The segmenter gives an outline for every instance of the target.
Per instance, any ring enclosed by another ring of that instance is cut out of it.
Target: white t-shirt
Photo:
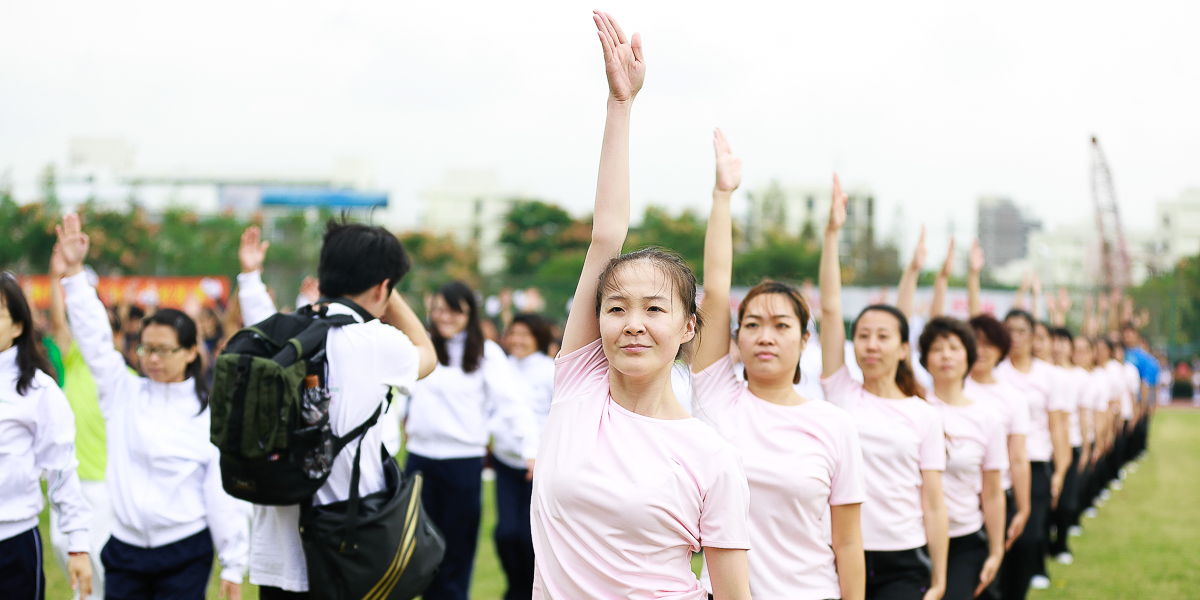
[[[1052,365],[1054,385],[1052,393],[1060,409],[1068,414],[1068,441],[1072,448],[1082,447],[1082,436],[1079,430],[1079,413],[1080,397],[1082,393],[1078,375],[1075,371],[1076,367],[1067,368],[1056,365]]]
[[[981,384],[968,377],[964,387],[964,395],[972,400],[986,404],[999,414],[1003,422],[1007,436],[1019,435],[1027,436],[1030,428],[1030,417],[1027,397],[1015,387],[1001,380],[991,384]],[[1011,465],[1007,464],[1001,471],[1001,483],[1005,490],[1012,488]]]
[[[1090,379],[1086,370],[1081,367],[1075,366],[1065,370],[1067,374],[1064,380],[1064,389],[1070,389],[1071,393],[1069,397],[1074,399],[1075,403],[1070,411],[1069,430],[1069,440],[1072,448],[1080,448],[1086,440],[1083,439],[1083,430],[1081,424],[1081,410],[1091,410],[1092,400],[1090,396]]]
[[[921,491],[923,483],[922,471],[943,471],[946,467],[946,445],[941,417],[935,409],[920,398],[886,399],[867,392],[861,384],[852,379],[848,369],[844,367],[822,382],[827,400],[850,413],[858,432],[863,454],[867,498],[862,507],[862,530],[864,549],[871,551],[893,551],[919,548],[926,544]]]
[[[1009,467],[1005,430],[1002,417],[985,402],[976,401],[967,406],[950,406],[928,392],[929,403],[939,410],[944,422],[948,455],[946,470],[943,475],[943,487],[949,522],[949,537],[954,538],[972,534],[983,528],[984,522],[981,498],[984,471],[1003,470]]]
[[[419,356],[416,348],[404,333],[377,320],[366,322],[353,310],[341,304],[329,304],[328,314],[349,314],[359,322],[330,330],[326,341],[328,374],[327,385],[331,394],[328,414],[334,435],[344,435],[368,419],[384,401],[389,387],[399,388],[402,394],[408,394],[416,383],[419,366]],[[270,506],[254,505],[251,532],[250,583],[300,592],[308,590],[308,574],[299,532],[299,506]],[[359,492],[362,497],[385,488],[382,458],[379,451],[388,425],[382,421],[388,416],[381,415],[379,423],[367,430],[362,439]],[[316,494],[313,505],[323,505],[347,499],[357,441],[351,441],[335,459],[329,478]],[[256,274],[252,280],[245,273],[239,277],[239,299],[246,322],[256,323],[270,316],[271,301]]]
[[[1001,362],[994,371],[994,377],[1008,382],[1026,395],[1030,410],[1030,430],[1026,438],[1027,458],[1032,462],[1046,462],[1051,460],[1053,453],[1053,447],[1049,423],[1049,412],[1065,410],[1061,399],[1056,398],[1054,367],[1040,359],[1033,358],[1029,373],[1023,373],[1016,369],[1008,359]]]
[[[1110,382],[1111,392],[1111,397],[1119,403],[1119,414],[1123,415],[1126,411],[1128,405],[1131,412],[1131,400],[1127,383],[1124,374],[1123,364],[1111,358],[1104,366],[1104,370],[1108,375]]]
[[[1110,411],[1110,403],[1116,399],[1112,379],[1109,372],[1099,365],[1090,372],[1093,388],[1092,402],[1093,402],[1092,410],[1096,413],[1108,414]]]
[[[508,357],[509,364],[515,374],[515,382],[523,387],[520,397],[526,401],[532,410],[536,423],[536,431],[540,433],[548,416],[553,394],[554,360],[542,352],[536,352],[524,358],[519,358],[514,355]],[[502,416],[499,410],[495,410],[488,422],[493,437],[492,452],[496,459],[515,469],[525,469],[525,445],[518,433]]]
[[[1092,426],[1088,442],[1093,442],[1095,438],[1095,421],[1097,412],[1102,414],[1107,413],[1109,397],[1108,380],[1102,369],[1093,368],[1090,372],[1081,369],[1080,381],[1084,389],[1080,399],[1081,407],[1092,411]]]
[[[1122,417],[1128,421],[1133,418],[1133,402],[1139,402],[1141,395],[1141,386],[1142,382],[1140,374],[1135,365],[1129,362],[1122,363],[1123,370],[1124,368],[1125,379],[1130,391],[1130,404],[1122,406]]]
[[[554,399],[537,457],[531,513],[533,541],[536,554],[534,597],[552,599],[608,598],[706,600],[707,593],[690,569],[691,554],[705,547],[749,550],[749,491],[738,451],[699,419],[664,420],[638,415],[620,406],[610,397],[609,366],[599,339],[556,360]]]
[[[831,505],[861,504],[865,499],[862,458],[857,431],[848,413],[826,402],[811,400],[801,405],[781,406],[756,397],[735,375],[733,361],[728,355],[694,376],[695,416],[711,425],[741,453],[751,493],[749,575],[752,596],[757,600],[781,599],[816,600],[841,597],[834,553],[825,539],[821,521]],[[701,578],[707,590],[711,590],[706,566]]]

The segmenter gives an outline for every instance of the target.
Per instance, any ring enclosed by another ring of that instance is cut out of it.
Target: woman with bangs
[[[802,397],[793,387],[801,380],[800,357],[809,339],[809,309],[799,288],[769,280],[750,289],[738,308],[736,347],[744,366],[745,384],[738,380],[731,351],[729,299],[732,274],[732,232],[729,201],[741,178],[740,160],[734,157],[721,130],[715,132],[716,180],[705,242],[703,313],[710,332],[702,338],[692,365],[696,417],[710,424],[741,452],[751,493],[749,581],[753,598],[810,600],[829,599],[862,600],[865,596],[865,572],[859,509],[865,498],[861,451],[853,421],[847,413],[830,404]],[[821,518],[829,513],[833,546],[825,539]],[[706,588],[712,589],[707,568],[701,575]]]
[[[939,600],[945,591],[948,539],[948,520],[942,486],[942,472],[946,467],[946,447],[942,421],[936,409],[921,399],[911,366],[908,324],[903,312],[890,305],[873,305],[863,309],[850,328],[855,357],[864,377],[862,384],[854,380],[845,365],[838,232],[845,222],[847,198],[835,176],[830,215],[825,231],[819,278],[822,315],[820,335],[823,359],[822,385],[828,401],[850,413],[858,431],[863,453],[867,500],[862,507],[862,533],[867,573],[866,599],[889,599]]]
[[[1072,529],[1077,529],[1083,466],[1090,456],[1084,444],[1090,434],[1091,400],[1088,394],[1088,383],[1087,372],[1074,361],[1074,337],[1066,327],[1053,327],[1051,331],[1053,364],[1062,371],[1062,379],[1059,390],[1069,401],[1066,407],[1069,415],[1068,437],[1071,448],[1071,463],[1064,482],[1058,505],[1052,516],[1055,535],[1050,544],[1049,554],[1061,564],[1073,564],[1073,556],[1069,549],[1069,539]]]
[[[639,34],[627,37],[610,14],[593,14],[604,54],[609,90],[591,240],[556,363],[553,399],[537,457],[531,513],[536,559],[534,597],[552,599],[610,598],[702,600],[710,596],[690,569],[692,553],[702,550],[715,600],[749,600],[747,570],[749,489],[737,450],[712,429],[686,412],[671,389],[671,373],[677,358],[690,359],[692,343],[700,327],[694,275],[678,257],[652,248],[621,255],[629,223],[629,122],[632,103],[643,82],[646,70]]]
[[[947,440],[948,456],[943,481],[949,520],[949,549],[945,600],[970,600],[984,591],[995,577],[1004,555],[1005,531],[1005,498],[999,472],[1007,466],[1006,436],[1002,418],[987,404],[969,399],[964,393],[964,383],[977,359],[975,338],[969,325],[951,317],[935,316],[925,327],[919,339],[920,361],[932,376],[934,387],[925,397],[942,415]],[[934,313],[940,313],[940,307],[934,306]]]

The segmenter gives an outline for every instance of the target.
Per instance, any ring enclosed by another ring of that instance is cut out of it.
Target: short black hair
[[[544,354],[549,354],[550,345],[553,340],[552,324],[548,319],[541,315],[536,313],[521,313],[514,316],[509,326],[510,330],[513,325],[520,324],[524,325],[530,332],[534,338],[538,350]]]
[[[328,223],[321,250],[318,270],[319,292],[328,299],[359,294],[384,281],[388,281],[389,293],[411,268],[411,262],[401,243],[393,234],[382,227],[331,219]]]
[[[1003,324],[991,315],[982,314],[971,318],[968,323],[978,334],[982,334],[989,344],[996,347],[1000,352],[999,360],[1003,361],[1011,349],[1011,335]]]
[[[1023,309],[1013,308],[1005,316],[1004,321],[1014,318],[1020,318],[1026,320],[1030,327],[1031,333],[1036,327],[1036,321],[1030,312]]]
[[[973,329],[967,323],[951,317],[939,316],[929,321],[923,330],[918,341],[921,365],[927,369],[927,357],[933,343],[939,338],[957,336],[965,348],[967,356],[967,366],[966,373],[969,374],[978,358],[976,342]]]
[[[1055,327],[1050,330],[1052,337],[1057,338],[1063,338],[1073,343],[1074,339],[1073,335],[1068,328],[1064,327]]]

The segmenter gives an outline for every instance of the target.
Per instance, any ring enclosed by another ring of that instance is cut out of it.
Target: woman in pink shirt
[[[613,598],[703,600],[709,596],[690,569],[691,553],[703,550],[716,600],[750,599],[747,569],[749,492],[738,451],[711,428],[687,414],[669,385],[675,359],[686,358],[699,326],[695,278],[679,257],[651,249],[620,255],[629,222],[629,180],[628,147],[630,108],[646,74],[639,34],[627,37],[610,15],[594,13],[604,54],[609,86],[608,111],[601,154],[592,237],[556,364],[554,394],[537,457],[531,514],[536,559],[534,597],[549,599]]]
[[[867,498],[862,507],[862,533],[867,573],[867,599],[940,600],[946,588],[948,522],[942,487],[942,472],[946,466],[946,448],[941,418],[934,408],[915,395],[919,392],[911,367],[908,325],[904,314],[890,305],[872,305],[862,311],[851,327],[855,358],[863,374],[863,384],[852,379],[845,364],[838,234],[846,219],[846,198],[835,175],[830,215],[824,236],[819,278],[822,316],[820,338],[824,358],[822,384],[828,401],[850,413],[858,431],[863,453]]]
[[[1001,416],[987,404],[969,399],[963,392],[964,382],[977,358],[975,338],[969,325],[956,319],[940,316],[929,321],[919,338],[920,362],[933,377],[934,391],[926,397],[942,414],[947,442],[948,454],[946,471],[943,475],[943,486],[949,519],[949,546],[947,587],[943,600],[971,600],[989,585],[997,573],[1004,555],[1006,508],[1000,472],[1008,465],[1005,428]]]
[[[749,575],[750,589],[755,600],[814,600],[827,599],[862,600],[866,591],[860,513],[865,494],[858,434],[849,415],[829,403],[803,398],[794,387],[800,380],[800,357],[808,339],[809,309],[801,291],[790,285],[767,281],[752,288],[739,306],[736,348],[744,363],[745,384],[738,380],[730,350],[730,290],[732,275],[732,228],[729,203],[741,177],[740,159],[734,157],[721,130],[715,132],[717,174],[705,243],[703,313],[708,321],[693,364],[693,415],[710,424],[741,452],[751,492]],[[823,515],[830,514],[832,544],[825,539]],[[707,569],[701,579],[709,586]]]

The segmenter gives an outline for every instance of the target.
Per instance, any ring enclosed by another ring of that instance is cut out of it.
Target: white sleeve
[[[204,486],[204,496],[206,511],[206,520],[214,541],[222,569],[220,575],[221,579],[240,584],[246,571],[249,553],[249,521],[244,502],[228,495],[223,489],[219,464],[219,451],[213,446],[210,460],[206,467]]]
[[[238,298],[244,327],[256,324],[268,318],[278,312],[262,280],[260,270],[249,273],[241,273],[237,276],[238,288]]]
[[[61,280],[66,296],[66,309],[72,336],[76,342],[97,386],[98,402],[103,414],[107,417],[115,398],[126,395],[131,387],[139,384],[140,377],[130,373],[123,357],[113,346],[112,332],[106,309],[99,299],[94,288],[88,282],[83,272]]]
[[[67,552],[90,552],[88,531],[92,518],[92,510],[83,495],[77,471],[78,463],[75,452],[75,436],[74,415],[65,397],[59,388],[53,385],[48,378],[40,383],[47,388],[36,408],[36,430],[34,438],[34,458],[36,467],[44,471],[47,479],[47,495],[51,504],[58,510],[58,529],[67,535]]]
[[[502,350],[494,342],[487,341],[485,345],[484,359],[482,366],[486,393],[498,416],[508,429],[520,441],[522,456],[525,460],[536,459],[539,441],[539,434],[536,417],[527,396],[532,393],[520,383]]]

